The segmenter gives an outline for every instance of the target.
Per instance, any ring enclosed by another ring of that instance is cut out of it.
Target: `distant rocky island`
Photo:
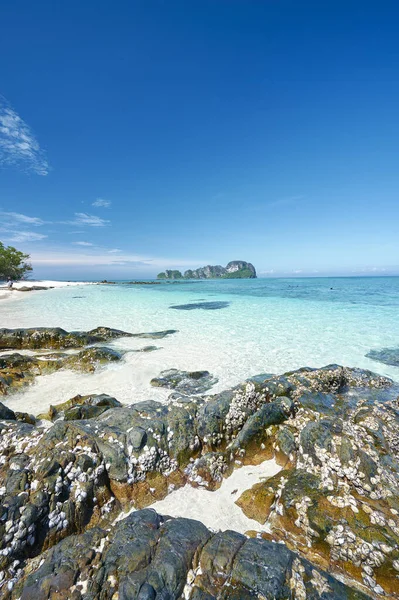
[[[251,279],[257,277],[255,267],[250,263],[238,260],[229,262],[225,268],[219,265],[213,266],[209,265],[193,270],[190,269],[184,272],[184,276],[179,270],[167,270],[158,274],[156,278],[161,279],[215,279],[219,278],[226,279]]]

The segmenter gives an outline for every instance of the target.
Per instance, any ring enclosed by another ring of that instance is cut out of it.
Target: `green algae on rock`
[[[106,394],[92,394],[84,396],[78,395],[63,403],[56,405],[51,405],[48,412],[38,415],[37,419],[43,419],[53,421],[63,418],[65,420],[75,420],[95,418],[110,408],[123,406],[116,399]]]
[[[87,332],[68,332],[60,328],[55,328],[37,327],[39,328],[13,329],[0,328],[0,350],[17,349],[29,349],[33,350],[42,349],[62,349],[77,348],[100,343],[114,339],[118,339],[124,337],[130,337],[152,339],[161,339],[169,335],[176,333],[176,330],[169,330],[156,332],[140,333],[134,334],[111,328],[105,327],[99,327]]]
[[[304,369],[261,380],[250,381],[210,397],[182,396],[165,404],[153,401],[112,408],[90,419],[58,420],[50,428],[12,420],[0,421],[0,590],[5,598],[116,598],[180,598],[187,584],[187,597],[241,599],[259,597],[361,599],[382,594],[397,599],[397,577],[399,566],[399,445],[399,421],[398,390],[389,379],[368,372],[333,365],[320,369]],[[239,534],[212,534],[203,525],[183,518],[162,520],[152,511],[142,512],[150,522],[148,531],[138,511],[117,524],[112,524],[122,509],[144,508],[185,483],[215,490],[238,464],[254,464],[274,456],[285,470],[241,496],[240,506],[267,525],[266,539],[247,539]],[[63,407],[64,414],[80,405],[74,398],[73,406]],[[331,403],[337,411],[331,416]],[[217,571],[210,565],[214,559]]]
[[[0,395],[6,395],[10,393],[18,391],[25,386],[32,384],[38,375],[50,374],[63,368],[84,372],[93,372],[98,368],[112,362],[118,361],[122,359],[123,354],[113,349],[103,347],[93,346],[74,354],[56,353],[31,356],[15,353],[8,355],[2,355],[0,358]]]

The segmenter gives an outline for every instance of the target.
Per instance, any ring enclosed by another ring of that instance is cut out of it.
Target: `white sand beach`
[[[25,293],[19,291],[20,288],[29,287],[42,287],[55,289],[74,286],[89,285],[95,285],[97,282],[71,281],[41,280],[21,280],[13,283],[12,289],[9,289],[6,284],[0,285],[0,301],[14,301],[20,298],[25,297]],[[46,291],[48,290],[33,290],[35,292]]]
[[[235,503],[244,491],[250,489],[254,485],[277,474],[281,469],[274,459],[263,462],[256,466],[243,466],[234,470],[228,479],[224,479],[220,488],[213,492],[200,487],[196,488],[188,484],[181,488],[169,494],[166,498],[150,506],[160,514],[189,518],[201,521],[210,529],[224,531],[229,529],[244,533],[249,530],[258,531],[267,531],[267,526],[245,516],[240,507]]]

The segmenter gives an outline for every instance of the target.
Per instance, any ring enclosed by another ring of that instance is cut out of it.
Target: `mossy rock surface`
[[[44,419],[54,421],[63,417],[65,420],[88,419],[98,416],[110,408],[123,406],[116,399],[106,394],[93,394],[84,396],[78,395],[59,405],[50,406],[49,412],[38,415],[37,419]]]
[[[0,421],[0,567],[6,581],[15,581],[6,598],[79,598],[78,581],[88,582],[83,598],[110,600],[133,598],[145,593],[156,598],[179,598],[183,594],[217,598],[290,598],[357,599],[381,595],[396,598],[399,557],[399,411],[396,386],[386,378],[368,372],[331,365],[320,370],[305,369],[260,381],[251,381],[208,397],[176,391],[166,403],[147,401],[120,407],[105,398],[76,398],[54,410],[52,427],[16,420]],[[267,522],[269,539],[211,532],[196,520],[162,518],[151,510],[133,512],[126,520],[115,521],[122,509],[139,508],[185,484],[216,490],[236,466],[275,455],[286,468],[241,496],[239,502],[248,515]],[[91,408],[102,410],[103,406],[109,409],[89,419]],[[61,419],[69,410],[74,421]],[[20,561],[15,575],[15,560]]]

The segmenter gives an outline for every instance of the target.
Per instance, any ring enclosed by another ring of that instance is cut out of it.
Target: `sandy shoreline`
[[[40,280],[26,280],[22,281],[14,282],[11,290],[7,288],[6,284],[0,285],[0,301],[14,301],[20,298],[26,297],[27,292],[18,292],[19,289],[25,287],[33,287],[35,286],[49,288],[54,288],[54,289],[66,287],[86,285],[96,285],[98,282],[72,281]],[[41,290],[45,292],[49,290]],[[41,291],[39,290],[31,290],[34,291]]]

